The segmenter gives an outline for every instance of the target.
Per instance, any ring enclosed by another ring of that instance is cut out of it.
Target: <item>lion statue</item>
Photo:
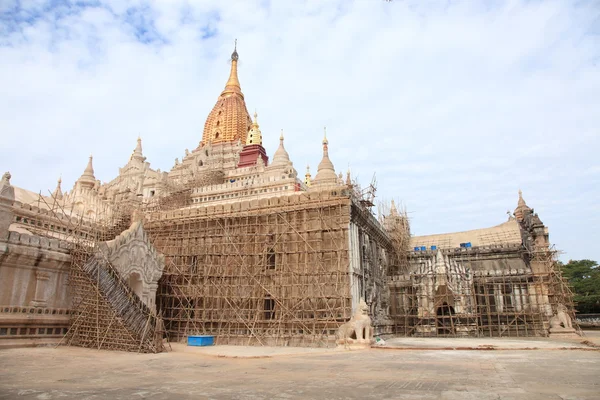
[[[373,338],[373,329],[371,325],[371,319],[368,314],[368,307],[364,299],[361,299],[357,309],[355,313],[349,321],[339,327],[336,336],[336,340],[337,344],[358,343],[368,343],[370,344]]]
[[[551,329],[561,328],[572,329],[572,323],[567,311],[566,307],[562,304],[558,304],[556,314],[552,316],[549,322]]]

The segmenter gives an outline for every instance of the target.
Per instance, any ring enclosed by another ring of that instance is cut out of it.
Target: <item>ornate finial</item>
[[[2,183],[4,183],[6,185],[10,185],[10,180],[12,176],[11,175],[8,171],[4,173],[2,177]]]
[[[352,185],[351,178],[351,173],[350,168],[347,169],[346,180],[346,184],[347,186],[351,186]]]
[[[221,94],[221,97],[228,96],[234,94],[239,94],[243,99],[243,94],[241,93],[241,89],[239,81],[237,74],[237,62],[239,57],[237,51],[237,39],[236,44],[233,52],[231,56],[231,69],[229,78],[227,82],[224,90]]]
[[[284,138],[283,129],[281,129],[280,140],[281,143],[283,143]]]
[[[328,143],[327,137],[326,135],[327,131],[326,133],[326,127],[324,127],[324,134],[323,145],[327,145]]]
[[[231,56],[231,60],[233,61],[237,61],[239,57],[238,58],[237,47],[237,39],[235,39],[234,46],[234,50]]]

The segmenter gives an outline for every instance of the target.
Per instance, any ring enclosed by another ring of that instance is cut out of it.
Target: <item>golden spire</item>
[[[308,164],[306,170],[305,178],[304,182],[307,187],[310,187],[311,185],[311,180],[310,167]]]
[[[240,86],[237,71],[238,55],[236,47],[231,56],[231,69],[229,78],[224,89],[217,100],[215,105],[205,121],[202,139],[200,143],[201,146],[209,144],[215,145],[219,143],[228,142],[235,142],[247,143],[248,133],[251,128],[252,120],[248,112]]]
[[[243,97],[239,80],[238,78],[237,69],[238,58],[239,58],[237,51],[237,38],[235,41],[234,50],[231,56],[231,68],[230,75],[224,90],[220,96],[236,93]]]
[[[249,145],[257,144],[258,145],[262,145],[262,136],[257,120],[257,112],[255,111],[254,115],[254,119],[252,123],[250,131],[248,133],[246,144]]]

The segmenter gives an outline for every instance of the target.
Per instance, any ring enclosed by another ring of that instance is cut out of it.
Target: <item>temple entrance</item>
[[[445,301],[441,306],[437,308],[436,317],[437,335],[455,335],[454,321],[453,317],[455,313],[454,308]]]

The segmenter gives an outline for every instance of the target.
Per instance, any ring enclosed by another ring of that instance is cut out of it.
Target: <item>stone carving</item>
[[[567,309],[564,305],[559,303],[557,307],[556,313],[551,317],[549,321],[550,327],[549,332],[551,337],[576,337],[578,332],[572,327],[572,322]]]
[[[14,218],[13,208],[12,208],[15,198],[15,189],[10,183],[11,174],[7,172],[4,173],[0,182],[0,238],[7,238],[9,233],[9,228]]]
[[[6,171],[3,175],[1,183],[6,185],[10,185],[10,180],[12,176],[11,176],[10,172]]]
[[[370,346],[373,336],[373,328],[371,325],[371,319],[368,314],[368,306],[362,298],[355,313],[350,320],[350,321],[340,326],[336,336],[338,345],[354,344],[355,343]]]
[[[556,313],[550,320],[550,329],[562,328],[573,329],[570,317],[568,316],[566,307],[562,304],[558,304]]]
[[[150,309],[155,310],[155,304],[156,292],[158,285],[158,281],[162,275],[164,267],[164,256],[158,253],[151,243],[138,216],[134,216],[134,221],[130,227],[113,240],[100,244],[100,250],[110,263],[114,266],[131,288]]]
[[[1,181],[0,182],[0,196],[14,200],[14,189],[11,185],[10,182],[11,176],[10,172],[5,172],[2,177]]]

